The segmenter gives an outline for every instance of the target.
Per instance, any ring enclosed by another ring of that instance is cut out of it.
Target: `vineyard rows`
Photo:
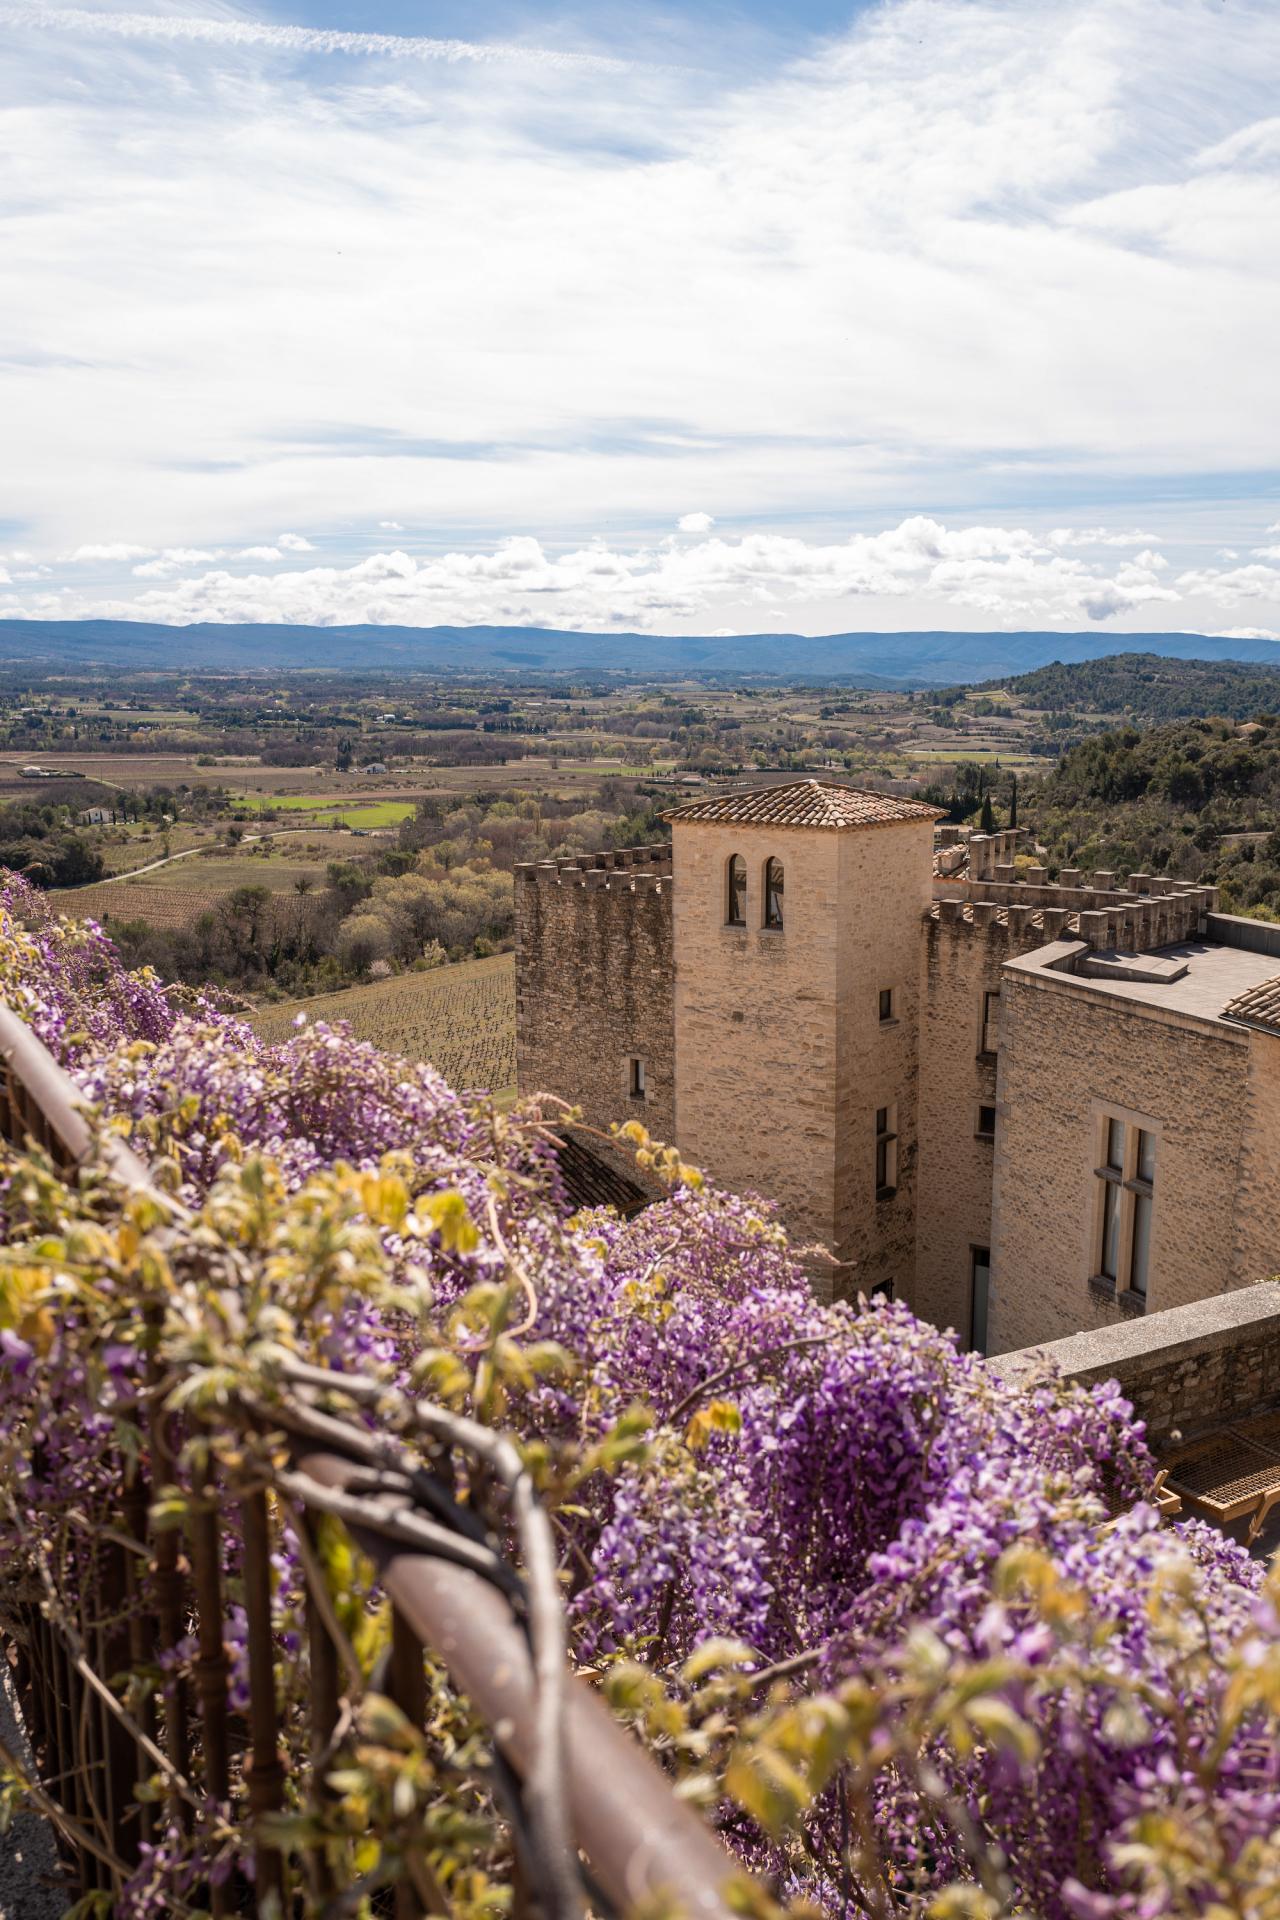
[[[215,910],[227,896],[226,887],[176,886],[163,887],[139,883],[120,883],[77,888],[60,907],[72,917],[94,919],[104,924],[145,920],[154,927],[180,930],[194,925],[203,913]]]
[[[302,1001],[287,1002],[264,1009],[253,1017],[254,1028],[272,1044],[290,1037],[299,1011],[316,1020],[349,1022],[355,1037],[394,1053],[432,1063],[457,1089],[503,1091],[515,1083],[515,1006],[513,957],[508,954],[388,980]]]

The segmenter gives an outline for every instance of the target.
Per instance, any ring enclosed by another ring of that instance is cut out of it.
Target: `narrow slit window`
[[[729,860],[727,870],[726,925],[740,927],[746,925],[747,872],[745,858],[736,853]]]
[[[879,993],[879,1020],[882,1024],[890,1022],[894,1019],[893,988],[880,988]]]
[[[981,1354],[987,1353],[990,1276],[990,1253],[988,1249],[974,1247],[971,1253],[971,1302],[970,1349]]]
[[[783,925],[784,870],[782,862],[774,856],[766,862],[764,878],[765,882],[765,904],[764,923],[767,928],[781,929]]]
[[[630,1060],[630,1093],[632,1098],[643,1099],[646,1093],[646,1081],[645,1064],[643,1058],[633,1056]]]
[[[982,1022],[980,1050],[985,1053],[995,1053],[998,1048],[998,1023],[1000,1004],[1000,989],[984,991],[982,1006]]]
[[[875,1110],[875,1182],[877,1198],[888,1198],[896,1189],[897,1161],[896,1110],[890,1106]]]

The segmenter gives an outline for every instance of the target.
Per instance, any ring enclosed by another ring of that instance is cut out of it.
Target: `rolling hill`
[[[344,670],[512,675],[583,673],[627,676],[681,675],[852,682],[865,686],[970,684],[1049,665],[1097,660],[1133,646],[1132,637],[1093,632],[931,632],[693,636],[585,633],[533,628],[193,624],[179,627],[128,621],[36,621],[0,620],[0,664],[100,667],[129,670]],[[1164,658],[1280,664],[1280,643],[1167,632],[1142,636],[1145,651]]]

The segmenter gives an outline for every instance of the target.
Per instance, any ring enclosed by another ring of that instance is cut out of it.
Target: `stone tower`
[[[920,951],[921,923],[931,899],[934,807],[808,778],[782,787],[744,790],[684,805],[669,814],[673,836],[675,1130],[682,1154],[732,1189],[757,1191],[777,1200],[794,1239],[820,1242],[844,1265],[826,1271],[836,1295],[890,1284],[907,1291],[914,1255]]]

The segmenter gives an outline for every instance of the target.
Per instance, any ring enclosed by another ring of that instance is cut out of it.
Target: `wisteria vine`
[[[139,1215],[93,1179],[68,1187],[37,1159],[10,1158],[0,1199],[0,1543],[8,1598],[57,1589],[69,1515],[105,1508],[118,1466],[119,1425],[143,1378],[142,1296],[162,1301],[160,1352],[182,1402],[212,1427],[232,1391],[269,1405],[291,1363],[377,1380],[389,1427],[410,1388],[515,1435],[555,1525],[575,1657],[782,1905],[807,1899],[830,1913],[1038,1914],[1050,1920],[1151,1920],[1204,1914],[1263,1920],[1280,1867],[1280,1587],[1240,1550],[1198,1523],[1162,1527],[1147,1500],[1153,1464],[1117,1390],[1080,1391],[1050,1379],[1012,1395],[945,1334],[887,1303],[819,1305],[767,1205],[717,1191],[639,1138],[668,1180],[669,1196],[629,1223],[605,1211],[570,1218],[542,1114],[454,1092],[430,1067],[393,1058],[319,1022],[272,1048],[214,1002],[126,972],[102,931],[57,918],[44,898],[12,879],[0,895],[0,992],[155,1171],[157,1192]],[[410,1761],[360,1720],[326,1816],[358,1865],[366,1848],[349,1810],[395,1801],[459,1914],[505,1911],[501,1844],[487,1839],[473,1759],[480,1733],[437,1678],[429,1707],[439,1739],[431,1765],[413,1748],[414,1792],[393,1794]],[[306,1549],[283,1514],[274,1599],[286,1695],[305,1697],[301,1552],[321,1551],[354,1669],[375,1673],[381,1628],[339,1527]],[[241,1837],[175,1823],[148,1849],[122,1913],[181,1912],[213,1859],[230,1871]],[[234,1541],[227,1564],[233,1689],[244,1689]],[[177,1250],[163,1195],[189,1211],[199,1259]],[[178,1643],[165,1656],[178,1673],[193,1651]]]

